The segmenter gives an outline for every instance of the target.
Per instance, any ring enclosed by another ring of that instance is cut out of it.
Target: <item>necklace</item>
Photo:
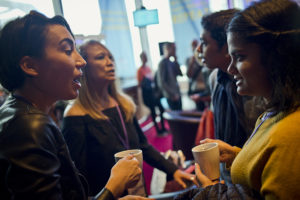
[[[273,112],[267,112],[262,116],[261,121],[258,125],[254,130],[247,141],[246,144],[248,144],[252,138],[256,133],[263,123],[275,113]]]
[[[112,126],[114,129],[118,137],[125,148],[128,149],[130,148],[129,143],[128,135],[124,120],[120,109],[118,104],[116,102],[116,108],[118,112],[119,117],[121,122],[124,135],[125,138],[122,137],[119,132],[113,125],[109,119],[109,121]]]

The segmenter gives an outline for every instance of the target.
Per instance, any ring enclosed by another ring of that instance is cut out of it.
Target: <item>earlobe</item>
[[[24,72],[26,74],[30,76],[34,76],[38,75],[37,66],[36,68],[36,63],[33,58],[32,58],[29,56],[25,56],[20,60],[19,64],[21,68]]]

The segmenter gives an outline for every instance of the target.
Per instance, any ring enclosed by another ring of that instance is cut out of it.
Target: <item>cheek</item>
[[[90,77],[94,80],[96,80],[103,77],[104,75],[104,71],[101,67],[97,66],[93,66],[95,67],[90,67],[88,73]]]
[[[207,46],[207,48],[205,50],[205,54],[208,58],[209,59],[213,61],[216,55],[217,55],[216,51],[213,47],[209,46]]]

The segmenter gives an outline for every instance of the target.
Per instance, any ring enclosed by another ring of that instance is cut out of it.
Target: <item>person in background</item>
[[[192,95],[197,94],[202,97],[203,96],[208,96],[209,92],[209,88],[208,85],[206,85],[203,74],[202,75],[203,66],[200,65],[197,61],[194,55],[194,53],[198,45],[198,41],[196,39],[192,41],[191,45],[193,54],[192,56],[187,58],[186,61],[187,71],[187,75],[189,79],[189,82],[188,95]],[[197,101],[195,101],[197,110],[202,111],[204,110],[205,106],[205,102],[201,100]]]
[[[82,87],[80,89],[78,98],[66,108],[62,131],[76,165],[81,173],[85,175],[90,185],[90,195],[96,194],[99,187],[103,187],[109,178],[109,172],[115,162],[114,154],[121,151],[129,149],[142,149],[144,160],[151,165],[167,173],[169,178],[173,178],[177,181],[184,187],[186,186],[183,180],[190,180],[195,177],[178,169],[174,164],[167,160],[153,147],[148,142],[135,117],[135,106],[132,100],[118,89],[116,85],[115,64],[113,56],[109,50],[104,45],[97,41],[91,40],[84,44],[80,48],[80,53],[87,63],[86,67],[83,70],[83,75],[81,78]],[[145,191],[139,190],[140,194],[145,195]]]
[[[226,70],[230,63],[230,57],[228,53],[228,48],[226,38],[226,27],[234,15],[239,10],[233,9],[229,9],[212,13],[207,15],[202,18],[201,23],[203,30],[200,38],[201,42],[197,49],[205,66],[214,70],[209,77],[212,97],[212,104],[214,116],[214,122],[215,138],[222,140],[234,146],[242,147],[249,136],[254,126],[255,120],[249,120],[249,109],[244,105],[248,105],[249,97],[241,97],[236,91],[236,81],[234,80],[232,75],[228,74]],[[231,182],[229,170],[225,170],[225,164],[221,164],[221,176],[227,183]]]
[[[60,16],[49,18],[35,11],[31,11],[28,15],[11,21],[6,24],[1,31],[0,38],[0,84],[9,91],[10,95],[0,109],[0,196],[2,200],[13,199],[52,199],[83,200],[88,198],[87,193],[88,187],[83,176],[79,174],[72,161],[66,144],[59,129],[49,115],[52,104],[59,100],[68,100],[77,97],[80,86],[79,79],[82,74],[81,69],[87,64],[77,51],[75,47],[74,37],[67,22]],[[131,155],[119,161],[111,170],[108,182],[90,199],[107,200],[112,200],[119,197],[129,186],[137,182],[141,171],[137,160]],[[134,199],[130,196],[123,199]],[[135,199],[143,199],[138,197]]]
[[[138,84],[142,91],[142,95],[144,103],[150,110],[152,119],[153,122],[158,135],[162,135],[167,132],[166,128],[165,128],[163,115],[164,111],[164,109],[160,101],[160,97],[157,93],[155,89],[153,77],[152,72],[149,66],[147,66],[147,56],[145,52],[140,53],[140,58],[142,62],[142,66],[138,69],[137,74],[137,76]],[[156,108],[157,106],[160,113],[160,129],[156,121]]]
[[[171,42],[166,42],[163,47],[164,54],[164,58],[160,61],[157,72],[157,81],[158,87],[161,91],[163,95],[167,100],[169,106],[171,110],[182,110],[182,105],[180,89],[179,85],[177,81],[177,76],[182,76],[182,72],[181,72],[179,63],[177,62],[176,49],[175,43]]]
[[[202,143],[211,142],[218,142],[220,150],[220,161],[231,167],[231,176],[234,187],[227,188],[222,184],[213,185],[211,181],[201,173],[197,166],[197,176],[203,186],[208,186],[204,191],[221,191],[228,196],[230,189],[239,190],[242,186],[260,194],[261,199],[271,200],[276,199],[300,199],[299,187],[300,175],[299,171],[300,165],[300,152],[298,151],[300,143],[300,59],[299,55],[300,49],[300,6],[295,2],[287,0],[265,0],[253,4],[244,10],[236,14],[230,23],[227,32],[227,38],[229,53],[232,59],[228,72],[233,75],[237,86],[237,92],[241,95],[261,96],[267,100],[267,109],[258,119],[254,130],[242,149],[228,144],[220,140],[205,139]],[[246,199],[246,194],[239,191],[240,199]],[[217,195],[223,195],[217,192]]]

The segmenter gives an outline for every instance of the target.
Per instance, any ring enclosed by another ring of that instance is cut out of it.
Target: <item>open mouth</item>
[[[81,87],[80,78],[82,76],[78,76],[80,77],[75,77],[77,78],[73,79],[73,85],[77,86],[76,87],[76,88],[80,88]]]
[[[114,74],[115,73],[115,69],[113,68],[109,68],[109,70],[108,68],[106,72],[109,74]]]
[[[74,79],[73,82],[76,83],[80,83],[79,78],[78,79]]]

